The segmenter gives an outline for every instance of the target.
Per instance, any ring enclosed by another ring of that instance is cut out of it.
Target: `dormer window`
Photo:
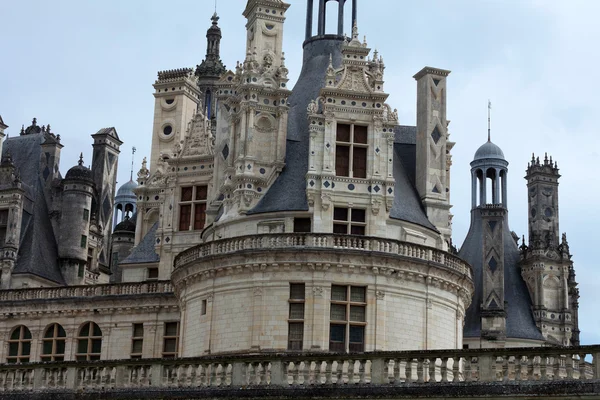
[[[338,122],[336,136],[336,175],[342,177],[367,178],[367,169],[368,127],[359,125],[349,124],[339,124]]]
[[[204,185],[202,186],[190,186],[181,188],[181,195],[179,209],[179,231],[198,230],[204,229],[206,213],[207,195],[208,187]]]

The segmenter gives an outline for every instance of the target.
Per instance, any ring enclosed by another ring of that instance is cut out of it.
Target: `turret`
[[[575,345],[579,343],[578,315],[578,304],[579,292],[567,239],[564,233],[560,239],[559,232],[558,181],[560,177],[558,166],[547,154],[542,160],[534,155],[526,171],[529,213],[529,245],[525,244],[525,238],[521,247],[521,269],[523,277],[527,283],[533,306],[535,320],[545,338],[553,344],[568,345]]]
[[[110,279],[111,283],[117,283],[122,281],[122,271],[118,264],[129,255],[134,245],[135,237],[136,224],[129,216],[125,216],[124,220],[118,224],[116,226],[111,238],[111,275]]]
[[[95,134],[91,135],[94,140],[93,147],[92,172],[97,194],[94,215],[96,217],[100,234],[106,242],[106,246],[98,248],[98,259],[100,267],[108,267],[109,258],[108,251],[108,239],[112,230],[112,215],[115,196],[119,149],[122,142],[119,137],[115,128],[111,127],[102,129]]]
[[[60,222],[60,231],[58,243],[59,264],[64,278],[68,285],[84,284],[85,278],[85,271],[88,258],[89,238],[92,201],[95,191],[94,179],[91,170],[83,165],[83,156],[81,155],[78,164],[68,171],[62,183],[63,187],[63,192]]]
[[[453,143],[449,143],[449,137],[447,128],[449,122],[446,118],[446,79],[450,71],[443,70],[429,67],[425,67],[413,77],[417,82],[417,118],[416,187],[423,203],[428,217],[431,222],[441,233],[446,243],[450,243],[451,237],[449,192],[448,167],[447,158]]]
[[[196,112],[200,103],[201,95],[194,72],[190,67],[158,72],[158,78],[153,86],[155,90],[154,96],[155,100],[154,120],[150,166],[150,172],[154,173],[157,167],[159,158],[172,155],[174,149],[184,138],[188,124]]]
[[[206,36],[207,40],[206,57],[196,69],[195,74],[198,79],[198,87],[201,92],[202,105],[202,112],[209,120],[213,120],[215,116],[216,106],[216,98],[215,85],[221,76],[226,72],[226,68],[220,58],[220,42],[222,37],[221,30],[218,25],[219,17],[216,13],[211,17],[212,25],[208,30]]]
[[[21,221],[25,196],[25,191],[19,178],[17,169],[14,165],[10,154],[7,153],[0,164],[0,184],[4,188],[3,193],[4,197],[9,199],[0,210],[0,249],[1,289],[7,289],[11,288],[12,273],[16,265],[17,258],[17,254],[20,244]]]

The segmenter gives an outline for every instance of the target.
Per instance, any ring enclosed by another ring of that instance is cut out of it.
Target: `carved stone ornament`
[[[215,141],[210,125],[210,121],[202,113],[198,112],[193,118],[190,124],[184,141],[182,145],[183,150],[181,154],[182,156],[205,155],[211,155],[214,153]]]
[[[321,287],[312,287],[313,297],[317,297],[319,298],[323,297],[323,288]]]
[[[262,296],[263,292],[262,288],[260,287],[255,287],[253,291],[254,296]]]
[[[376,292],[376,299],[379,300],[383,300],[385,297],[385,291],[379,290],[377,291]]]
[[[324,211],[328,210],[331,204],[331,197],[327,194],[322,194],[321,197],[321,204],[322,208]]]

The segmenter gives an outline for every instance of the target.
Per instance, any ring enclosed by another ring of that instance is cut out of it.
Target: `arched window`
[[[45,331],[42,343],[42,350],[41,361],[62,361],[64,360],[66,332],[61,325],[55,323],[49,326]]]
[[[30,362],[30,357],[31,345],[32,337],[31,333],[27,327],[22,325],[15,328],[11,334],[8,343],[9,351],[8,349],[7,363],[15,363]]]
[[[93,322],[87,322],[82,327],[77,338],[77,346],[76,361],[99,360],[100,358],[102,343],[102,332],[98,325]]]

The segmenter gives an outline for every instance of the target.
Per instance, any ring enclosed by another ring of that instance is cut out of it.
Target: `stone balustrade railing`
[[[555,381],[566,382],[600,382],[600,345],[565,348],[543,348],[386,352],[355,354],[289,353],[172,359],[152,359],[85,362],[61,362],[26,364],[0,364],[0,393],[45,390],[97,390],[160,388],[221,389],[259,388],[264,389],[335,387],[354,385],[366,385],[382,387],[410,386],[415,384],[440,385],[491,382],[502,383],[526,381],[547,384]]]
[[[149,282],[141,282],[117,284],[87,285],[80,286],[33,288],[24,289],[4,290],[0,291],[0,301],[17,301],[28,300],[49,299],[103,296],[118,295],[133,295],[159,293],[173,293],[173,287],[170,281],[153,281]]]
[[[440,264],[467,276],[472,277],[471,267],[463,260],[447,252],[426,246],[390,239],[352,235],[345,235],[321,233],[282,233],[278,234],[264,234],[236,237],[218,240],[195,246],[180,253],[176,258],[174,264],[174,269],[190,264],[210,255],[223,255],[245,250],[301,249],[328,249],[379,252],[407,257]]]

